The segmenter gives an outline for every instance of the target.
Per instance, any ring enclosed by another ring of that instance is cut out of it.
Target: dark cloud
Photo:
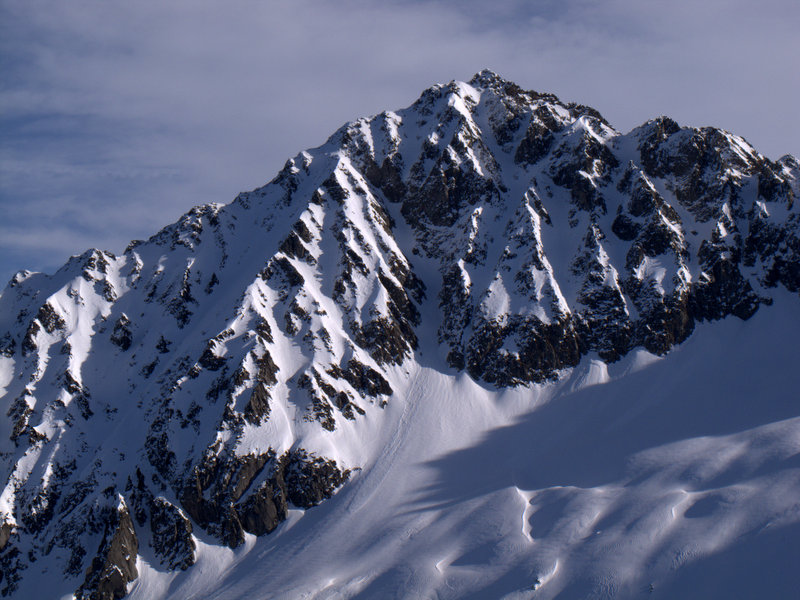
[[[197,0],[118,3],[100,1],[0,0],[0,188],[0,275],[5,280],[17,268],[51,269],[91,245],[121,251],[129,239],[147,236],[197,203],[230,201],[238,192],[267,182],[289,155],[319,143],[345,121],[411,103],[421,90],[435,82],[466,78],[486,66],[523,86],[595,106],[618,128],[624,131],[657,114],[669,114],[685,125],[718,125],[742,135],[770,157],[799,152],[800,126],[794,114],[800,98],[800,79],[796,77],[798,4],[777,0],[753,3],[736,0],[652,2],[577,0],[491,3],[468,0],[413,1],[269,2],[234,0],[224,3]]]

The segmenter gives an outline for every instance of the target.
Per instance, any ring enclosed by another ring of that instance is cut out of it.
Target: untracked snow
[[[606,370],[588,358],[560,383],[494,393],[461,376],[447,376],[420,365],[403,395],[388,406],[378,435],[363,440],[365,455],[375,456],[332,500],[235,551],[202,545],[197,566],[175,577],[143,568],[128,597],[138,600],[169,598],[233,600],[243,598],[640,598],[790,598],[800,586],[800,417],[797,412],[800,377],[794,350],[800,319],[792,297],[784,299],[746,322],[734,318],[701,327],[693,337],[662,359],[636,352]]]

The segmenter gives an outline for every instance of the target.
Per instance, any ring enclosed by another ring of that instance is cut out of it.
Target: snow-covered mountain
[[[0,295],[0,467],[0,595],[16,597],[138,598],[615,597],[722,597],[724,591],[776,593],[800,582],[794,562],[800,555],[800,379],[792,337],[800,330],[800,163],[789,155],[773,163],[738,136],[713,128],[684,128],[663,116],[621,135],[593,109],[527,90],[484,70],[469,81],[431,87],[409,108],[349,123],[322,145],[291,158],[273,181],[224,205],[199,206],[146,241],[134,241],[120,257],[95,249],[73,258],[53,275],[19,272]],[[746,572],[763,555],[771,561],[758,576]]]

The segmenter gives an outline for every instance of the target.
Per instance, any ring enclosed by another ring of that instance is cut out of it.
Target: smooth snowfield
[[[735,318],[701,326],[690,339],[661,360],[640,352],[608,367],[588,359],[556,385],[496,392],[477,385],[465,376],[446,376],[424,366],[414,368],[407,389],[390,400],[380,433],[373,438],[374,458],[331,500],[282,525],[274,534],[250,541],[237,551],[202,545],[197,566],[182,574],[159,574],[140,560],[140,577],[131,587],[130,599],[355,598],[791,598],[800,587],[800,381],[796,347],[800,321],[794,298],[785,298],[745,322]]]

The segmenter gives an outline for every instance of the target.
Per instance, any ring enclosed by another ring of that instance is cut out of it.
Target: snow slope
[[[54,275],[20,272],[0,294],[0,411],[0,590],[0,596],[97,598],[382,597],[561,597],[714,596],[728,589],[753,596],[792,589],[797,512],[797,436],[793,341],[800,288],[800,167],[792,156],[772,162],[735,135],[715,129],[682,128],[664,116],[622,135],[591,108],[520,88],[485,70],[470,81],[432,86],[411,107],[346,124],[322,146],[297,154],[270,183],[227,204],[197,207],[146,241],[133,242],[121,257],[95,249],[73,258]],[[746,569],[754,556],[770,556],[770,564]]]
[[[387,407],[382,434],[370,442],[375,458],[329,502],[239,550],[203,553],[194,569],[170,578],[144,569],[129,598],[435,598],[790,598],[800,587],[800,415],[796,341],[800,320],[795,298],[786,298],[746,322],[733,318],[709,325],[661,359],[641,351],[609,367],[589,358],[560,382],[523,390],[489,391],[464,376],[448,376],[421,366],[412,375],[408,395]]]

